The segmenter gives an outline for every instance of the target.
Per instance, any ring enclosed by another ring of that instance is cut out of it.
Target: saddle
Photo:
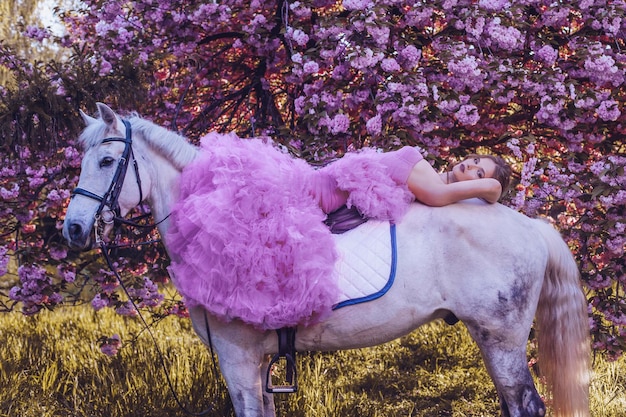
[[[278,339],[278,353],[273,356],[268,367],[266,378],[266,391],[269,393],[292,393],[297,392],[297,379],[295,341],[296,327],[289,327],[276,330]],[[342,234],[359,226],[368,221],[368,218],[361,214],[356,207],[348,207],[344,205],[328,215],[324,222],[333,234]],[[273,377],[273,366],[284,362],[284,384],[274,384]]]
[[[324,222],[333,234],[342,234],[355,228],[368,221],[367,217],[360,213],[360,211],[354,206],[349,208],[345,205],[328,215]]]

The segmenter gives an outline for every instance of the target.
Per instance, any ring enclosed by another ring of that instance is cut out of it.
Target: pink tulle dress
[[[332,236],[324,222],[325,212],[345,204],[357,206],[365,216],[394,221],[400,220],[413,198],[406,186],[408,172],[421,156],[414,148],[404,148],[395,156],[368,151],[348,155],[320,170],[316,170],[303,161],[282,152],[263,139],[240,139],[235,134],[223,135],[212,133],[202,139],[200,156],[183,170],[180,180],[180,197],[171,215],[171,225],[166,238],[172,261],[170,267],[173,282],[189,306],[201,305],[213,315],[226,321],[241,320],[263,330],[316,323],[328,315],[337,299],[337,279],[334,266],[337,256]]]

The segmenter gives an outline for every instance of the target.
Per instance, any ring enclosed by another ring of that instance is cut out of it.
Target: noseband
[[[117,137],[111,137],[103,139],[101,143],[116,142],[123,142],[125,146],[120,159],[111,183],[106,193],[102,197],[90,191],[77,187],[72,193],[72,198],[77,195],[81,195],[95,200],[101,202],[95,214],[96,224],[101,218],[105,207],[113,213],[113,218],[103,219],[104,223],[112,223],[117,219],[121,219],[121,213],[118,200],[121,192],[128,167],[130,158],[132,158],[135,175],[139,191],[139,204],[143,201],[142,189],[137,162],[134,156],[132,146],[132,130],[130,122],[126,120],[122,120],[126,129],[125,134],[125,138]]]

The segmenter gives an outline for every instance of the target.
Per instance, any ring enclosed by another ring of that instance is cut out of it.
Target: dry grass
[[[172,397],[159,364],[153,343],[145,333],[135,343],[126,345],[117,357],[109,358],[99,352],[97,340],[101,336],[117,333],[126,341],[142,330],[136,320],[123,318],[107,311],[95,312],[89,307],[76,307],[31,317],[15,313],[0,314],[2,341],[0,345],[0,417],[105,417],[166,417],[185,416]],[[276,399],[278,414],[282,416],[402,417],[411,416],[492,416],[498,414],[498,406],[494,388],[486,373],[477,348],[461,325],[451,326],[435,323],[424,327],[404,338],[382,346],[353,351],[302,355],[299,364],[300,392],[290,395],[278,395]],[[214,374],[209,353],[194,335],[188,320],[168,318],[153,329],[168,366],[177,393],[193,412],[212,406],[209,417],[233,416],[223,381]],[[592,388],[593,417],[626,417],[626,361],[607,363],[598,359],[595,364],[595,375]]]

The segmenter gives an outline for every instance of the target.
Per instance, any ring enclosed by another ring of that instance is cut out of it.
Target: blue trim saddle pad
[[[387,222],[370,221],[355,229],[336,236],[337,247],[340,257],[337,267],[339,274],[339,282],[340,294],[338,298],[338,303],[333,306],[333,310],[348,306],[375,300],[383,296],[392,286],[395,278],[397,262],[396,230],[394,225]]]

